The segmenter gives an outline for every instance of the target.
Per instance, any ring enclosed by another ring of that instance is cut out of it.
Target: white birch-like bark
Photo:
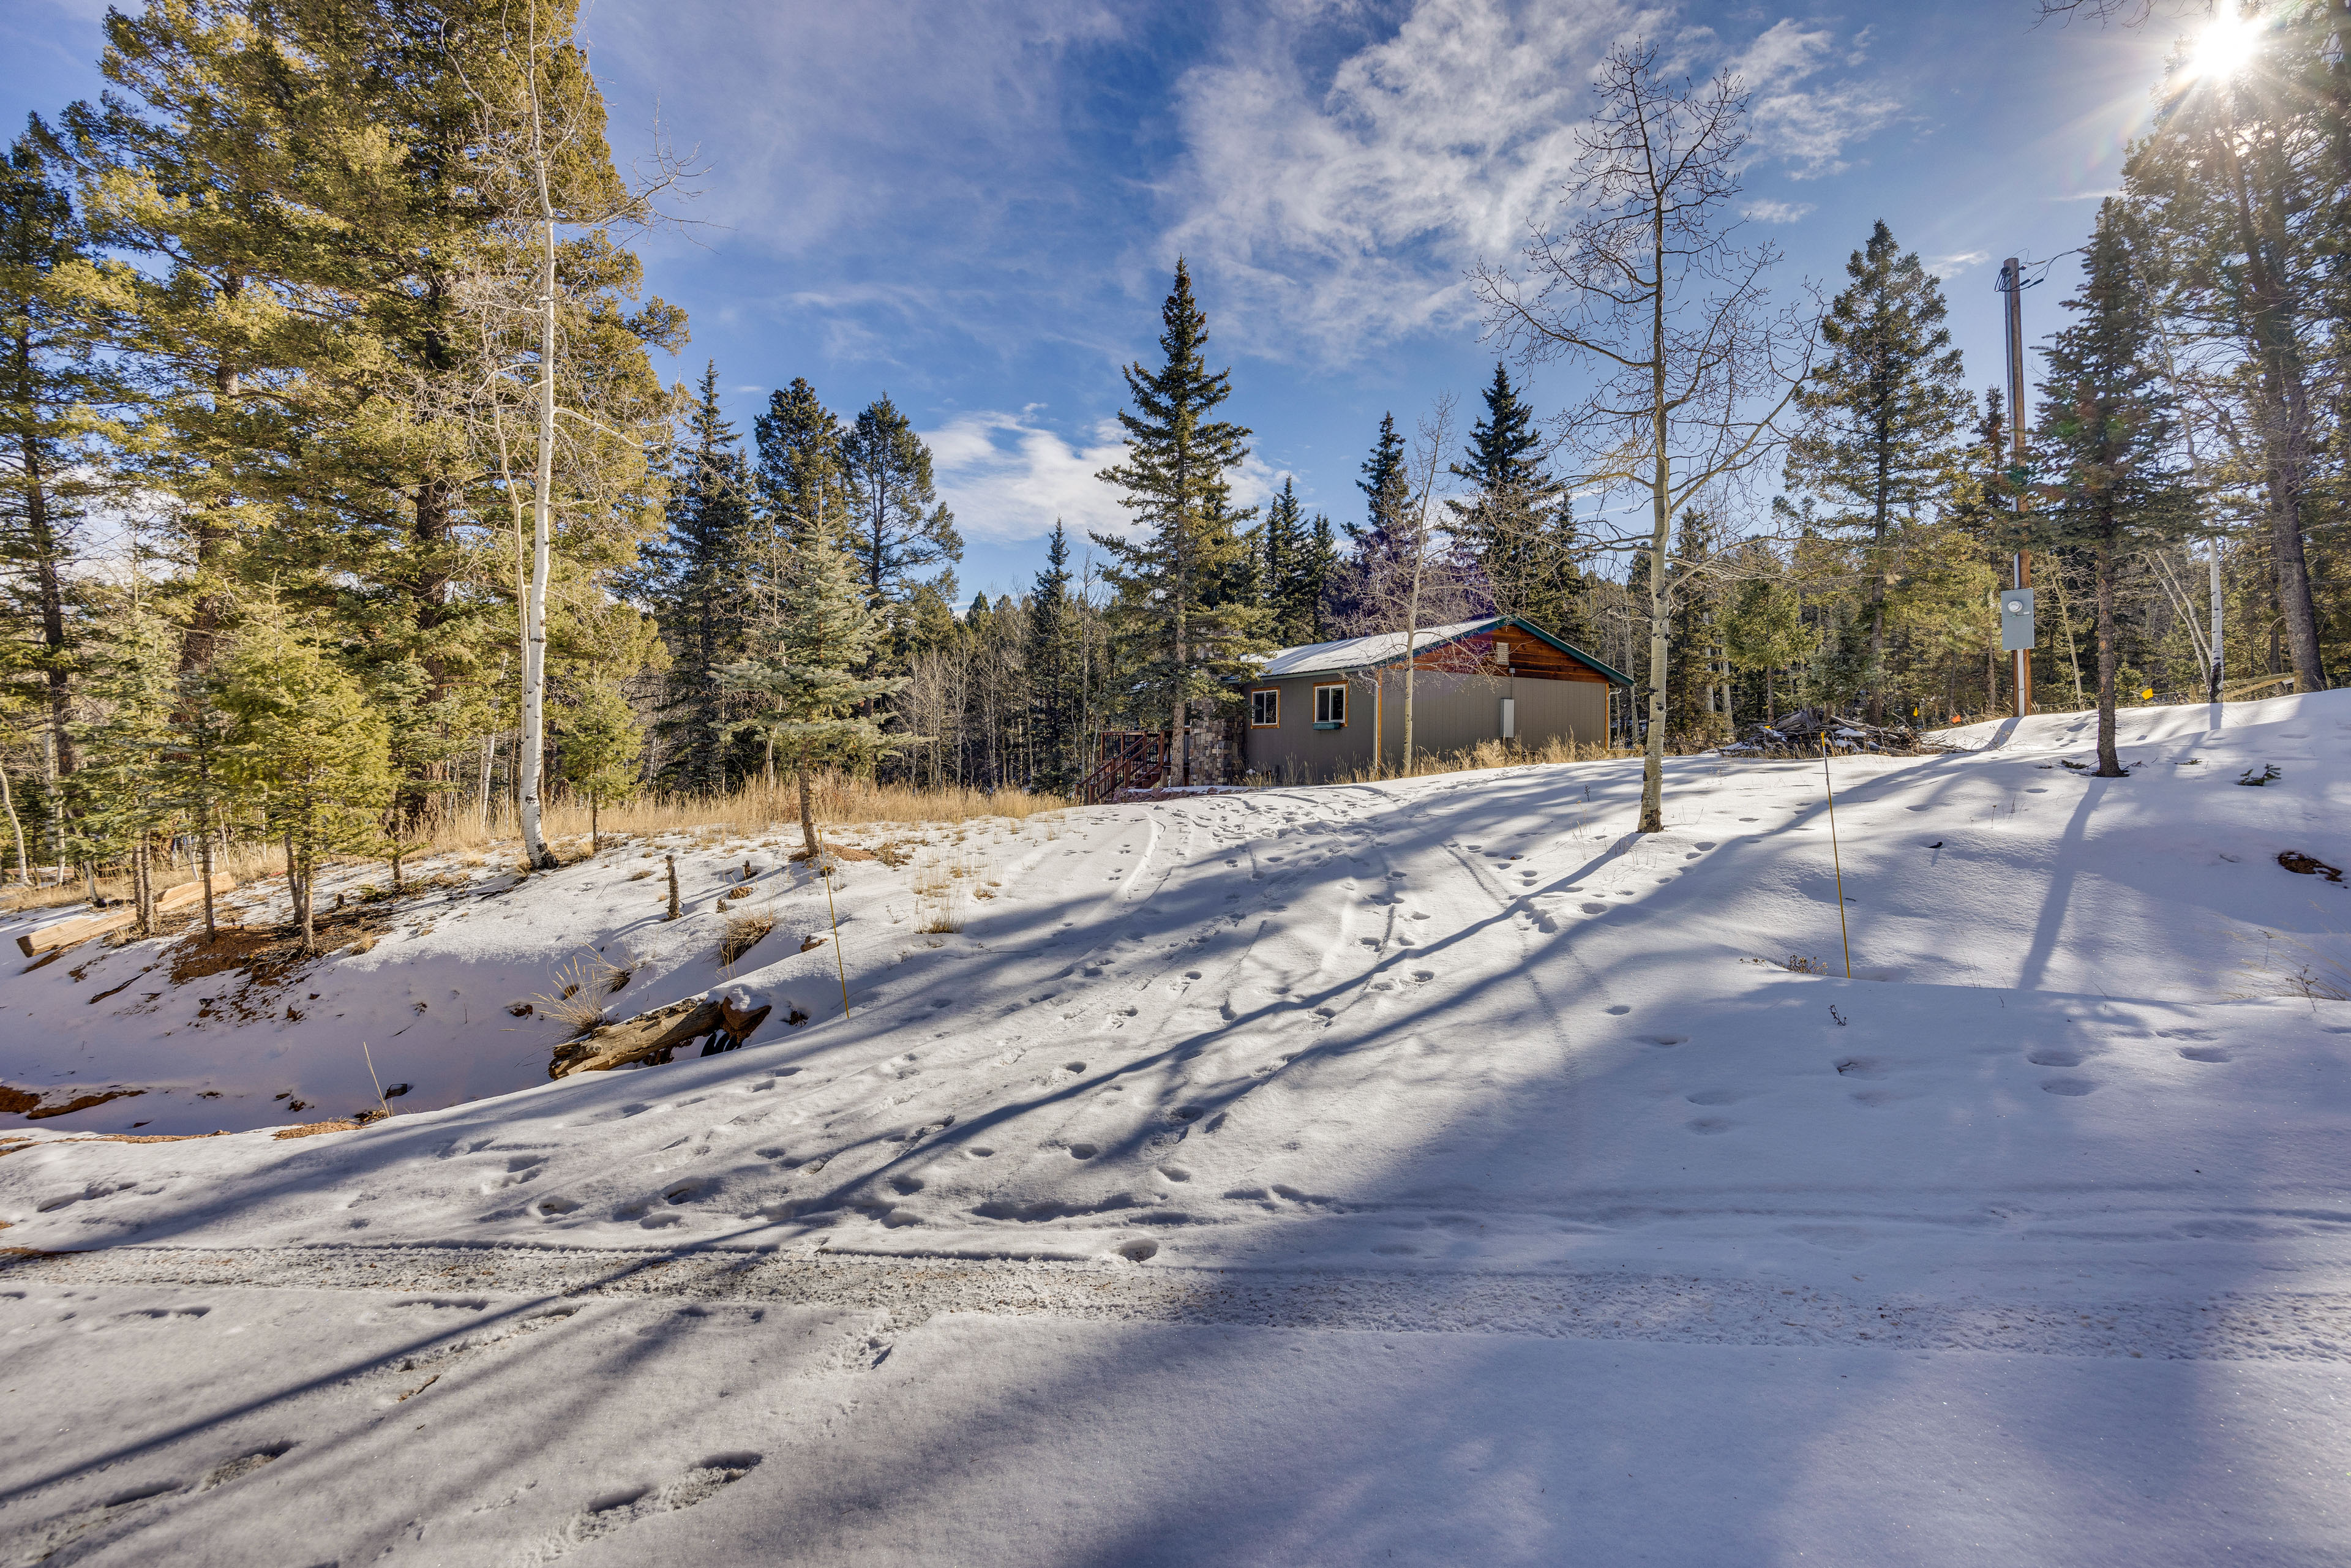
[[[546,674],[546,602],[551,553],[551,497],[555,419],[556,326],[556,261],[554,219],[549,188],[533,51],[530,100],[531,152],[544,241],[539,306],[541,336],[538,386],[538,409],[530,573],[525,608],[521,757],[517,759],[521,825],[526,860],[535,869],[552,869],[557,863],[545,841],[541,820],[540,790],[544,766],[544,706]]]

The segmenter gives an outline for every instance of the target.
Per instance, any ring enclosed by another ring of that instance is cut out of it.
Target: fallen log
[[[549,1070],[550,1079],[633,1065],[667,1063],[676,1050],[705,1036],[713,1037],[703,1054],[733,1049],[746,1042],[772,1012],[772,1004],[750,1006],[750,998],[730,996],[716,998],[688,998],[622,1021],[604,1024],[555,1048]]]
[[[26,957],[73,946],[105,933],[128,927],[136,920],[136,908],[123,908],[71,919],[16,937],[19,949]],[[204,887],[201,880],[173,887],[156,897],[156,914],[172,914],[201,901]],[[214,879],[215,895],[235,889],[235,878],[221,873]]]

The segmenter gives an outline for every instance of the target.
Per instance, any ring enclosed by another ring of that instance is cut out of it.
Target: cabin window
[[[1280,724],[1279,706],[1280,694],[1278,689],[1254,690],[1250,695],[1250,721],[1253,727],[1275,727]]]
[[[1343,727],[1346,721],[1346,688],[1344,685],[1317,685],[1314,689],[1314,721],[1317,728],[1334,728]]]
[[[1506,642],[1498,641],[1493,643],[1493,655],[1495,662],[1503,666],[1508,666],[1510,662],[1510,644]]]

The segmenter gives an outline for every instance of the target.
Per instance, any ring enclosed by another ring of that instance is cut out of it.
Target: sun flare
[[[2192,56],[2194,72],[2199,78],[2225,78],[2238,73],[2251,59],[2261,45],[2262,28],[2259,19],[2223,10],[2199,34],[2194,43]]]

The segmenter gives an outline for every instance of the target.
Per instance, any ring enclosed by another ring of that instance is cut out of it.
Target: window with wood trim
[[[1346,685],[1316,685],[1314,689],[1314,721],[1317,727],[1343,727],[1346,721]]]
[[[1253,690],[1250,694],[1250,721],[1252,727],[1277,727],[1280,722],[1280,693],[1278,689]]]

